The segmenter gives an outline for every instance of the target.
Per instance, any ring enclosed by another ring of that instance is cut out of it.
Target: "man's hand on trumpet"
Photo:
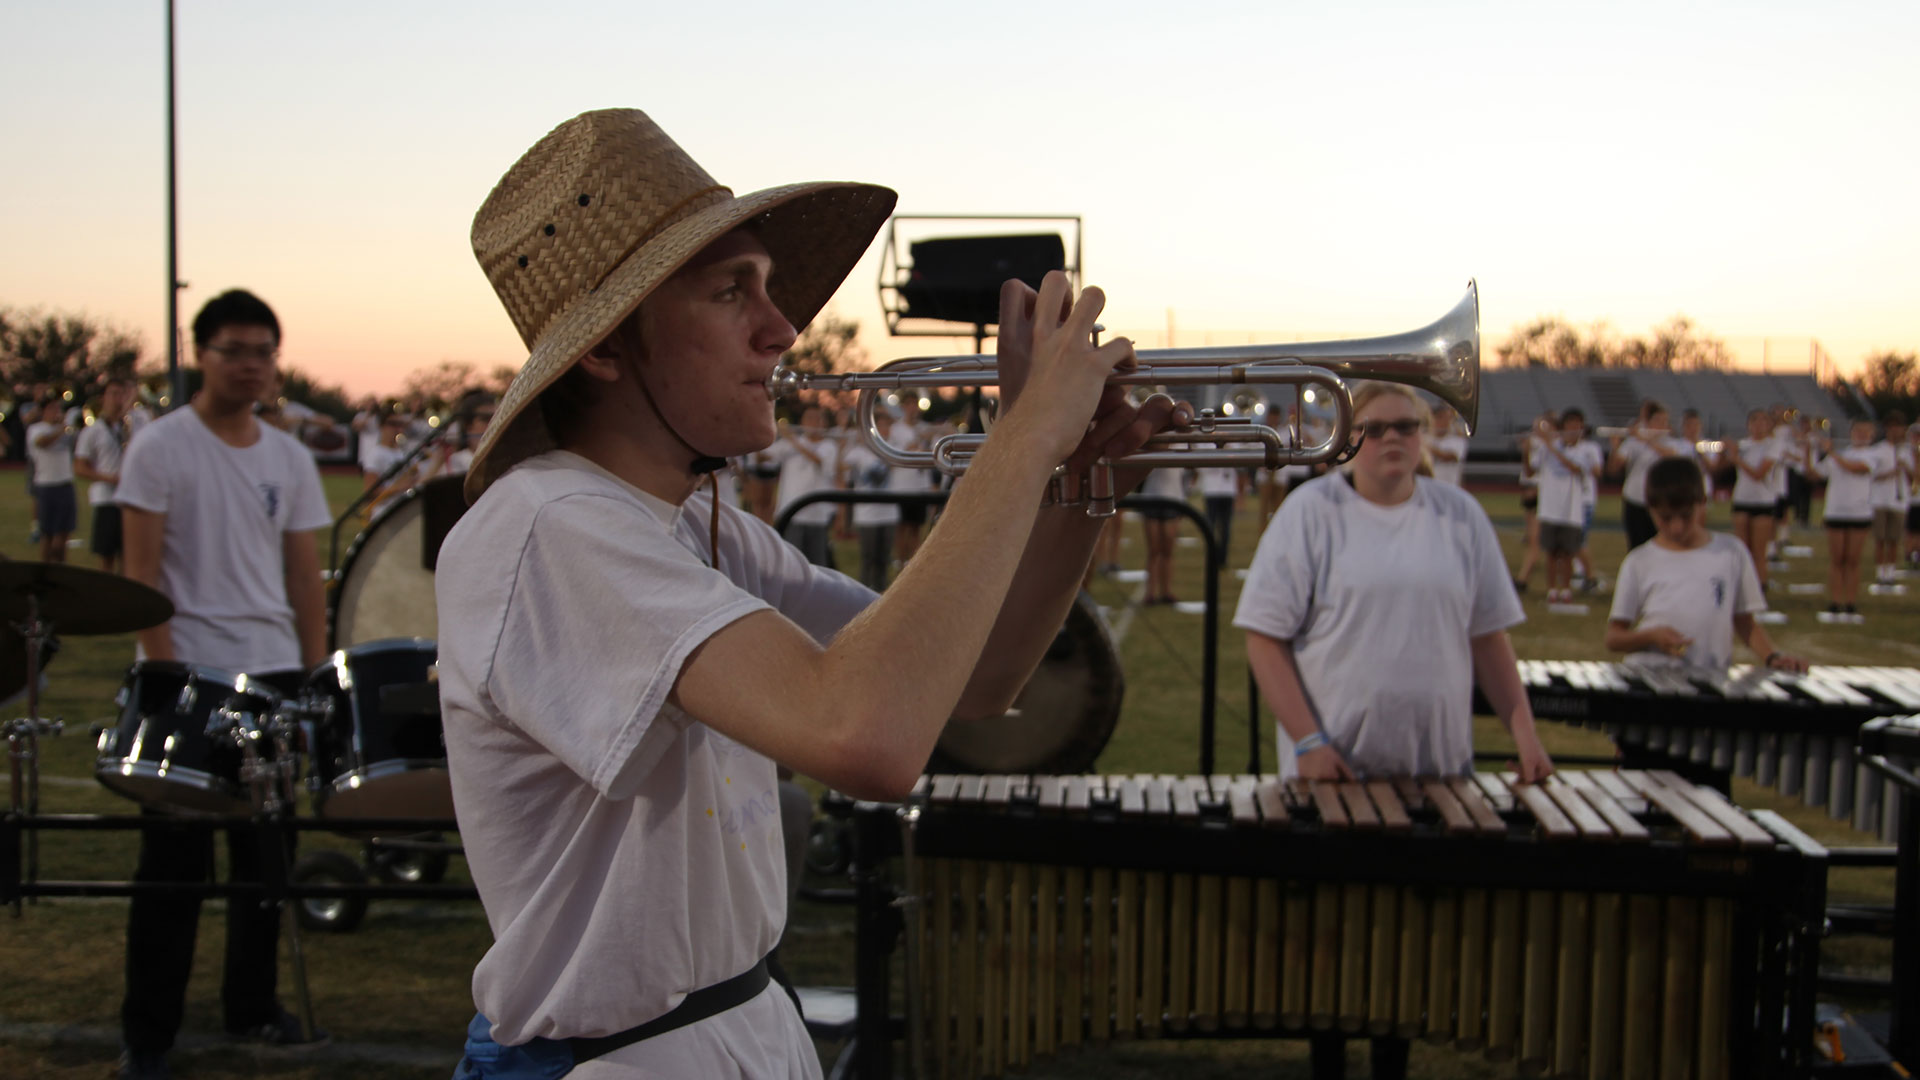
[[[1107,384],[1107,374],[1135,367],[1133,343],[1118,337],[1097,346],[1092,341],[1093,327],[1104,305],[1104,293],[1091,286],[1074,298],[1065,274],[1056,270],[1045,277],[1038,292],[1019,280],[1009,280],[1002,286],[997,357],[1003,415],[1012,415],[1017,399],[1030,391],[1048,412],[1063,418],[1090,415],[1091,421],[1070,444],[1062,443],[1058,457],[1067,463],[1069,474],[1078,478],[1100,457],[1118,458],[1141,448],[1152,435],[1168,429],[1186,429],[1192,422],[1192,407],[1157,393],[1135,407],[1124,387]],[[1115,495],[1123,495],[1138,486],[1149,469],[1115,469]],[[1088,380],[1097,371],[1098,383]]]

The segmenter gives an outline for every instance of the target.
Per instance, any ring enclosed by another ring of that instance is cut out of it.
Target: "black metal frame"
[[[1855,755],[1909,792],[1901,811],[1895,861],[1895,901],[1892,913],[1893,939],[1892,1005],[1886,1050],[1903,1063],[1920,1063],[1920,776],[1892,759],[1920,760],[1920,731],[1888,717],[1874,720],[1859,729]]]
[[[1753,816],[1780,839],[1769,851],[1716,852],[1676,844],[1614,845],[1541,842],[1523,827],[1496,838],[1439,836],[1430,826],[1408,834],[1327,829],[1309,825],[1283,831],[1238,827],[1217,819],[1197,826],[1166,819],[1121,819],[1110,813],[1078,816],[923,806],[913,836],[916,857],[959,858],[1245,876],[1256,867],[1285,867],[1288,879],[1321,882],[1618,892],[1630,881],[1633,893],[1736,900],[1733,1027],[1728,1034],[1734,1076],[1789,1079],[1810,1075],[1814,1027],[1815,985],[1826,893],[1827,851],[1778,815],[1759,810]],[[902,851],[898,807],[863,802],[853,809],[853,875],[857,901],[857,1075],[874,1080],[892,1077],[892,1042],[905,1036],[905,1021],[891,1014],[893,956],[906,924],[888,866]],[[1183,1032],[1179,1038],[1298,1037],[1301,1033],[1225,1029],[1214,1033]],[[1524,814],[1506,813],[1510,826],[1524,820]]]
[[[24,898],[71,896],[103,897],[189,893],[203,897],[261,896],[270,901],[347,898],[368,899],[477,900],[478,892],[472,885],[420,884],[295,884],[290,880],[293,866],[285,854],[291,850],[293,837],[301,832],[409,834],[426,831],[454,831],[458,826],[451,820],[399,818],[365,819],[313,819],[266,815],[250,817],[174,817],[157,815],[15,814],[0,815],[0,904],[18,904]],[[28,831],[130,831],[161,827],[206,830],[252,827],[266,856],[262,861],[262,880],[255,882],[147,882],[100,880],[22,880],[23,835]]]

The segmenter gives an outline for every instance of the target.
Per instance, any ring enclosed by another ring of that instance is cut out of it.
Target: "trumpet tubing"
[[[1476,423],[1479,399],[1478,285],[1470,281],[1465,297],[1448,313],[1425,327],[1397,335],[1338,341],[1137,351],[1135,368],[1108,376],[1109,386],[1313,386],[1324,390],[1335,404],[1333,422],[1325,438],[1308,446],[1287,445],[1276,430],[1244,419],[1220,418],[1205,409],[1191,430],[1156,434],[1142,449],[1119,459],[1101,459],[1079,485],[1094,517],[1113,513],[1111,467],[1278,467],[1327,463],[1350,453],[1353,406],[1347,379],[1377,380],[1403,384],[1432,393],[1457,411],[1470,433]],[[870,372],[813,375],[780,368],[768,377],[768,396],[776,398],[806,391],[859,391],[860,430],[872,452],[893,467],[934,469],[960,476],[986,436],[978,434],[945,436],[929,451],[901,451],[878,433],[875,416],[881,393],[906,389],[998,387],[997,360],[983,355],[899,359]]]

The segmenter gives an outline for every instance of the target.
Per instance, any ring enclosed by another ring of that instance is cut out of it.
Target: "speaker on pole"
[[[998,324],[1000,285],[1014,277],[1037,289],[1046,272],[1065,269],[1065,245],[1059,233],[925,239],[910,244],[911,265],[899,290],[904,317],[956,322],[980,327]]]

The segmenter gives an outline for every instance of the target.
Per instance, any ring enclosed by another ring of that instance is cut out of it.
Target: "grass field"
[[[337,1041],[328,1051],[293,1058],[239,1051],[219,1043],[218,991],[223,919],[202,918],[183,1043],[173,1063],[182,1078],[446,1077],[472,1010],[467,979],[490,938],[477,903],[376,902],[357,933],[305,937],[316,1015]],[[125,914],[125,901],[60,899],[29,905],[20,919],[0,915],[0,1077],[96,1078],[110,1074],[115,1053]],[[1128,686],[1121,721],[1097,766],[1101,772],[1191,772],[1197,764],[1201,674],[1200,617],[1158,606],[1133,610],[1121,651]],[[132,806],[93,782],[90,723],[111,721],[111,701],[133,652],[130,635],[64,639],[41,711],[66,720],[67,734],[41,741],[44,811],[124,813]],[[1048,1063],[1028,1076],[1114,1079],[1141,1077],[1306,1077],[1304,1044],[1250,1041],[1131,1044]],[[1912,598],[1862,598],[1865,627],[1821,626],[1813,618],[1825,599],[1779,591],[1772,601],[1791,621],[1772,630],[1780,646],[1821,662],[1920,666],[1920,605]],[[802,984],[852,983],[852,914],[845,908],[803,903],[793,914],[787,963]],[[1245,764],[1249,714],[1243,642],[1228,626],[1240,583],[1231,572],[1223,575],[1218,690],[1219,762],[1229,772]],[[1597,597],[1588,616],[1548,615],[1538,578],[1526,601],[1528,621],[1513,633],[1519,655],[1534,658],[1601,658],[1606,597]],[[125,878],[132,869],[135,845],[132,835],[68,832],[43,835],[43,878]],[[1738,781],[1735,796],[1744,805],[1778,809],[1824,842],[1852,846],[1875,841],[1772,793]],[[1414,1075],[1450,1078],[1510,1076],[1513,1070],[1448,1050],[1416,1046]],[[0,473],[0,550],[28,553],[25,499],[17,473]],[[1833,896],[1884,902],[1892,896],[1890,870],[1835,872]],[[1604,755],[1612,747],[1597,734],[1546,723],[1542,734],[1551,752]],[[1515,565],[1520,546],[1518,497],[1491,493],[1482,498]],[[1854,970],[1884,970],[1885,950],[1879,943],[1835,943],[1831,961]],[[1824,581],[1824,536],[1801,532],[1794,539],[1815,549],[1780,578],[1789,582]],[[1201,598],[1202,554],[1196,545],[1180,549],[1177,591],[1185,600]],[[1230,567],[1244,567],[1259,536],[1257,513],[1245,505],[1235,527]],[[1604,524],[1592,538],[1596,565],[1610,578],[1624,553],[1624,537]],[[1095,598],[1117,613],[1130,606],[1137,586],[1099,578]],[[327,477],[328,496],[338,511],[353,497],[355,477]],[[1497,724],[1483,718],[1477,735],[1484,750],[1509,745]],[[1138,567],[1143,552],[1137,526],[1129,526],[1123,562]],[[358,851],[349,840],[307,835],[302,845]],[[1270,719],[1257,722],[1263,762],[1272,767]],[[1597,520],[1617,521],[1617,502],[1605,499]],[[1355,1044],[1353,1076],[1364,1075],[1364,1056]],[[283,961],[282,999],[293,1002]],[[1726,528],[1724,507],[1715,509],[1714,527]],[[74,562],[92,566],[92,558],[76,548]],[[463,865],[455,859],[450,879],[461,880]],[[841,565],[856,565],[848,546]]]

